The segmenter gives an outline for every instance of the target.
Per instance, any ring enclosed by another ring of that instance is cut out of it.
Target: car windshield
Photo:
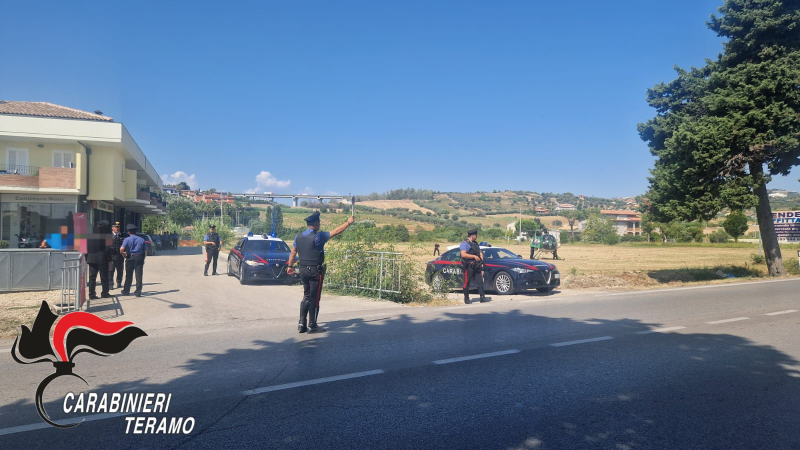
[[[506,249],[502,248],[491,248],[485,249],[483,251],[485,259],[489,260],[504,259],[519,259],[520,257]]]
[[[272,240],[248,240],[245,245],[245,250],[249,252],[291,252],[288,246],[285,242]]]

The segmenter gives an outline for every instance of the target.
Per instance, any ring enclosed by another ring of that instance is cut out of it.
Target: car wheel
[[[246,285],[248,282],[246,278],[246,273],[242,264],[239,268],[239,281],[241,285]]]
[[[495,276],[494,283],[495,290],[498,294],[505,295],[514,293],[514,282],[510,275],[506,272],[500,272]]]
[[[541,293],[547,293],[551,292],[554,288],[537,288],[536,290]]]
[[[233,269],[232,271],[231,263],[230,259],[228,259],[227,266],[227,275],[230,276],[234,276]]]
[[[431,283],[432,289],[436,292],[440,292],[444,290],[445,286],[445,280],[441,272],[436,271],[431,279]]]

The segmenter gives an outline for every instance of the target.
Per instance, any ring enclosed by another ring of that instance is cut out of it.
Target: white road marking
[[[501,351],[481,354],[459,357],[434,361],[432,362],[439,365],[471,360],[500,356],[511,354],[519,353],[519,350],[513,349],[511,350]]]
[[[9,349],[0,349],[0,353],[10,353],[11,351],[10,347]]]
[[[791,313],[798,312],[798,310],[784,310],[786,311],[781,311],[769,313],[763,315],[770,316],[785,314]]]
[[[683,326],[673,326],[675,327],[670,327],[660,328],[648,330],[637,332],[635,334],[643,335],[646,334],[657,333],[661,333],[678,330],[687,328]]]
[[[567,346],[572,345],[587,343],[601,341],[613,339],[613,337],[609,336],[604,336],[602,337],[592,338],[579,340],[562,342],[558,343],[550,344],[550,346],[557,347]]]
[[[243,391],[242,394],[247,396],[276,391],[289,389],[306,386],[350,379],[374,375],[383,374],[383,370],[378,369],[368,371],[341,375],[303,381],[283,384],[279,385],[264,387]]]
[[[107,413],[105,414],[98,414],[61,420],[57,420],[54,422],[61,424],[72,423],[81,421],[86,422],[101,420],[128,415],[129,414],[117,413]],[[24,425],[0,429],[0,436],[4,435],[38,430],[41,429],[55,428],[44,422],[34,424]]]
[[[749,320],[749,318],[747,317],[740,317],[736,318],[720,320],[716,321],[706,322],[708,324],[718,324],[732,322],[745,320]]]

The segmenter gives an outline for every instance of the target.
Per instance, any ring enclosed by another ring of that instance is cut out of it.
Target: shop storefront
[[[45,237],[54,234],[63,234],[70,233],[73,226],[73,214],[77,213],[78,196],[74,195],[12,194],[0,194],[0,240],[8,241],[11,248],[37,248]]]

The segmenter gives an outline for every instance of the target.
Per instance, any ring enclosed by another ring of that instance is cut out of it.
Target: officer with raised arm
[[[462,269],[464,273],[464,283],[463,288],[465,305],[472,303],[469,297],[469,284],[474,279],[477,284],[481,303],[488,301],[485,296],[483,273],[483,265],[484,263],[483,254],[477,241],[477,229],[468,230],[466,240],[461,243],[460,247],[460,251],[462,262]]]
[[[298,331],[302,333],[308,332],[313,333],[325,331],[325,329],[318,326],[317,321],[321,294],[325,271],[324,258],[324,246],[329,239],[343,232],[354,222],[354,217],[351,215],[346,222],[330,232],[319,231],[320,225],[320,213],[316,211],[305,219],[308,228],[303,232],[296,235],[287,265],[288,265],[287,274],[294,275],[295,271],[292,266],[299,252],[299,267],[304,293],[301,303]]]

